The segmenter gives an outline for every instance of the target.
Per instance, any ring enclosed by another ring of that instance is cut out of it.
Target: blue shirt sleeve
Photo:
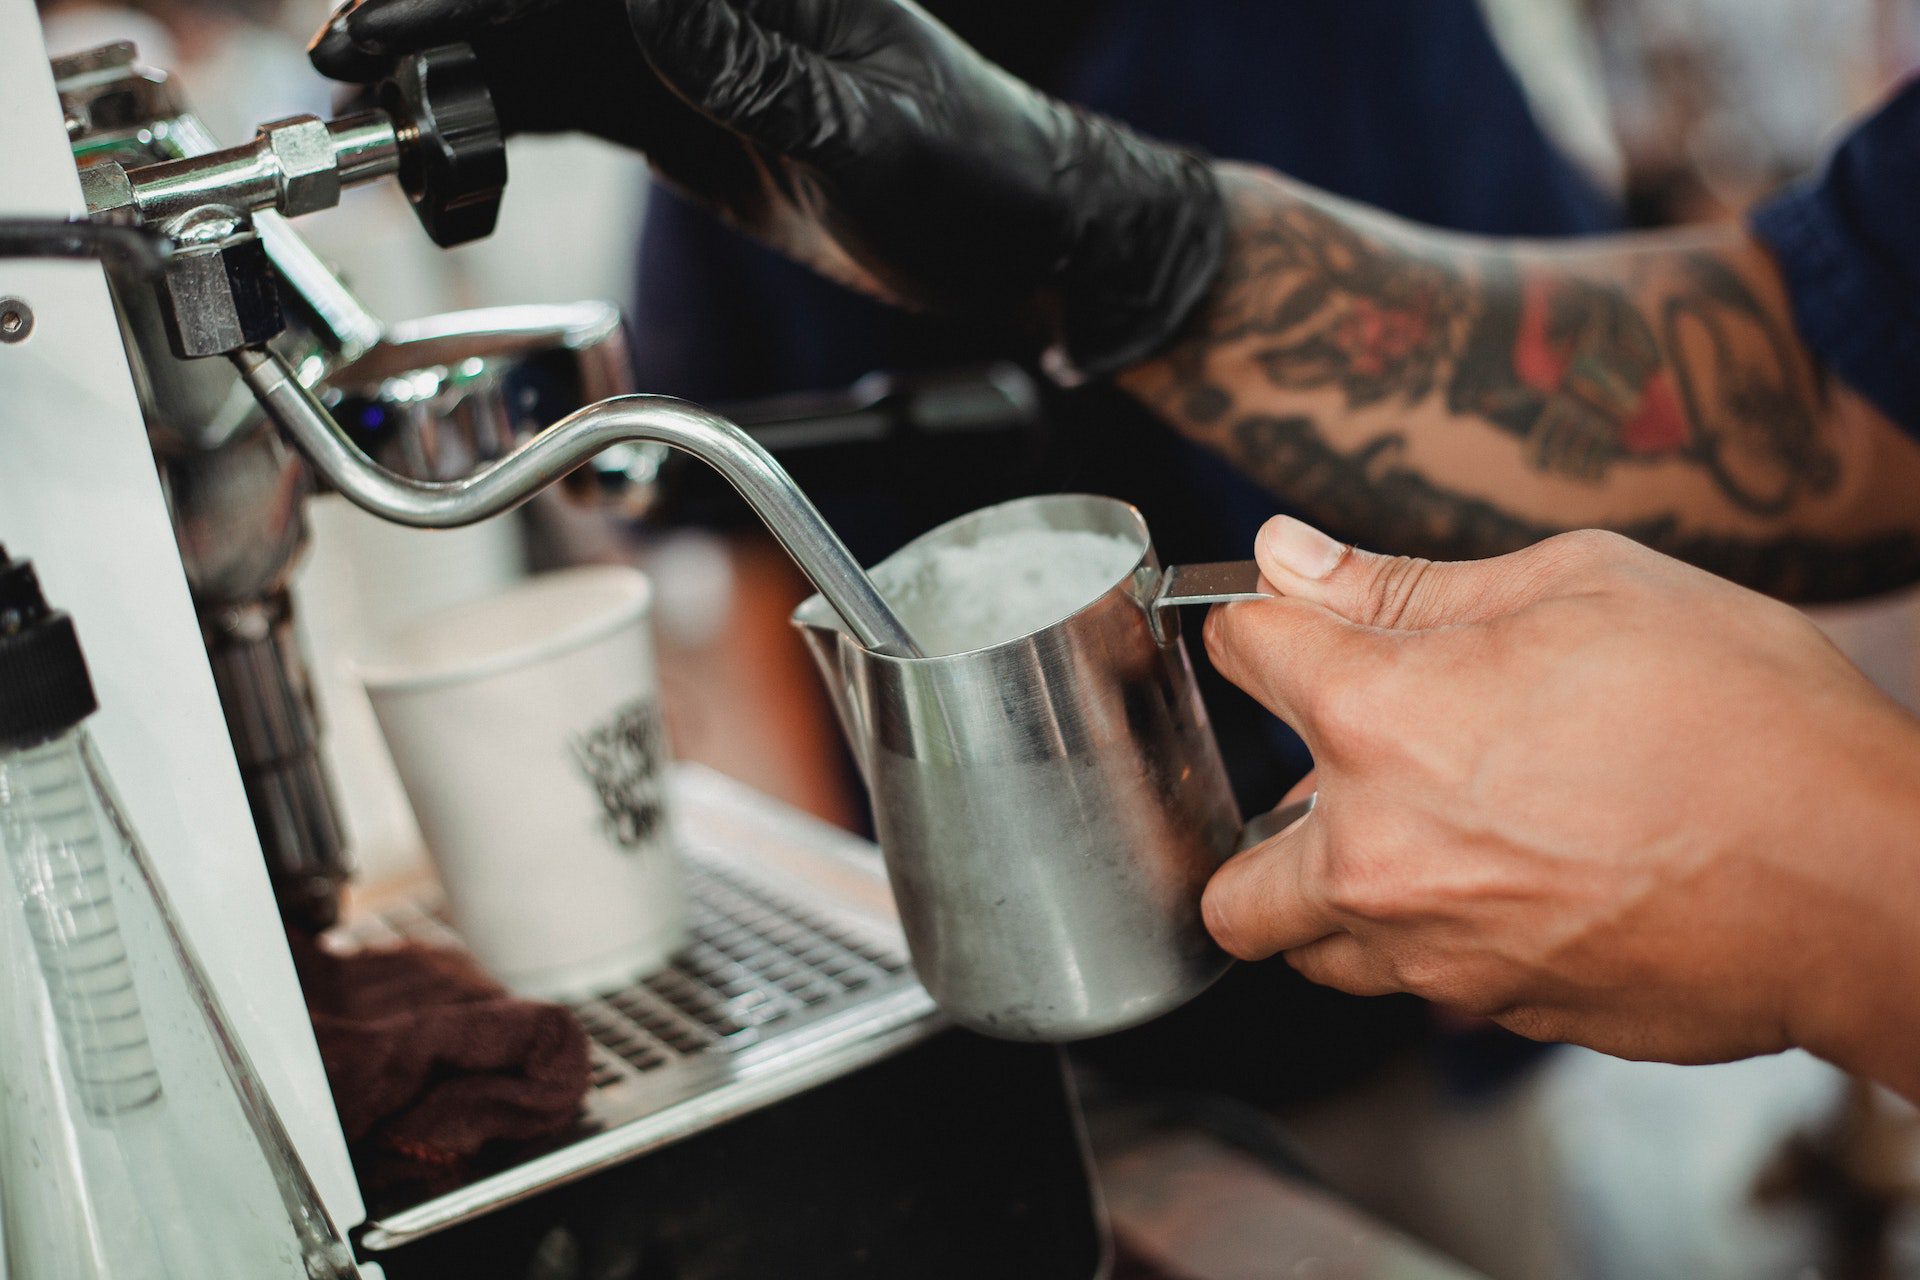
[[[1752,230],[1772,250],[1784,274],[1800,336],[1825,365],[1909,432],[1920,436],[1920,80],[1910,81],[1843,140],[1821,172],[1763,203],[1751,215]]]

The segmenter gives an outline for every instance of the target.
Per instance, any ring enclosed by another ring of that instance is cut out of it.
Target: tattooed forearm
[[[1253,357],[1269,383],[1283,389],[1338,388],[1351,409],[1383,403],[1417,404],[1440,386],[1469,337],[1475,294],[1449,265],[1390,250],[1310,204],[1298,202],[1248,226],[1243,242],[1249,250],[1228,283],[1223,308],[1208,337],[1219,344],[1254,338]]]
[[[1687,255],[1689,287],[1668,296],[1662,311],[1663,338],[1695,442],[1692,454],[1711,470],[1725,493],[1747,509],[1770,515],[1784,513],[1802,493],[1824,493],[1835,485],[1838,472],[1835,456],[1820,437],[1816,407],[1794,383],[1790,335],[1757,303],[1739,278],[1708,254]]]
[[[1523,438],[1536,467],[1598,483],[1618,464],[1673,458],[1689,459],[1708,470],[1734,505],[1761,514],[1779,514],[1803,492],[1823,492],[1835,482],[1834,458],[1821,441],[1811,390],[1797,386],[1793,357],[1779,326],[1737,278],[1704,253],[1676,257],[1657,332],[1623,287],[1549,271],[1523,271],[1506,258],[1484,263],[1473,332],[1461,352],[1447,391],[1450,411],[1483,419]]]
[[[1444,490],[1406,462],[1406,437],[1399,433],[1381,436],[1350,455],[1331,448],[1310,418],[1253,416],[1233,422],[1227,432],[1252,479],[1288,494],[1299,509],[1325,524],[1399,553],[1439,559],[1477,558],[1512,551],[1564,531],[1566,527],[1523,518],[1490,501]],[[1882,592],[1920,579],[1920,536],[1895,532],[1846,543],[1797,535],[1749,538],[1691,532],[1672,514],[1622,522],[1615,530],[1653,548],[1743,583],[1764,584],[1777,595],[1806,602],[1851,599]]]
[[[1620,289],[1579,279],[1524,278],[1510,261],[1498,258],[1484,265],[1472,333],[1460,352],[1446,400],[1452,412],[1477,416],[1525,440],[1534,466],[1597,482],[1620,460],[1684,448],[1690,435],[1655,335]]]
[[[1885,588],[1920,577],[1920,529],[1825,542],[1793,523],[1806,504],[1837,492],[1843,467],[1823,423],[1825,392],[1795,340],[1783,306],[1765,304],[1738,272],[1706,248],[1584,254],[1431,238],[1277,181],[1240,182],[1233,191],[1237,243],[1209,304],[1181,344],[1127,384],[1185,430],[1217,448],[1301,511],[1384,548],[1457,558],[1494,554],[1563,530],[1566,492],[1589,491],[1604,523],[1670,553],[1783,595],[1829,597]],[[1513,460],[1480,492],[1461,459],[1497,456],[1496,440]],[[1435,459],[1452,464],[1453,486],[1436,479]],[[1673,494],[1709,495],[1683,508]]]
[[[1254,222],[1242,237],[1247,248],[1205,341],[1218,345],[1252,340],[1249,354],[1270,385],[1285,392],[1338,388],[1349,411],[1385,404],[1415,407],[1442,392],[1448,411],[1485,421],[1525,440],[1534,466],[1596,483],[1618,464],[1683,454],[1712,469],[1732,501],[1757,511],[1779,510],[1802,488],[1832,483],[1831,459],[1822,456],[1809,391],[1797,385],[1786,341],[1744,284],[1704,254],[1686,254],[1655,328],[1621,284],[1525,267],[1511,254],[1487,253],[1467,267],[1375,240],[1326,210],[1298,199]]]

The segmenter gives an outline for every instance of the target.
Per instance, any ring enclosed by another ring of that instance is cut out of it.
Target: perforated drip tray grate
[[[929,1035],[940,1025],[929,998],[912,975],[875,850],[705,770],[682,766],[675,778],[676,813],[690,896],[690,942],[664,971],[567,1000],[592,1040],[593,1085],[578,1136],[556,1149],[431,1201],[369,1222],[361,1241],[369,1249],[391,1248],[614,1164],[870,1063]],[[412,901],[354,920],[348,933],[367,945],[411,939],[438,945],[461,945],[434,901]]]

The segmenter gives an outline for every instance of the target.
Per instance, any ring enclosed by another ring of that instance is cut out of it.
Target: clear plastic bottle
[[[48,608],[30,566],[0,551],[0,961],[0,1274],[11,1280],[353,1278],[354,1263],[202,972],[133,833],[123,818],[83,721],[97,706],[72,622]]]

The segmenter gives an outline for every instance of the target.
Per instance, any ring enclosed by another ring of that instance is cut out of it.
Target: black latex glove
[[[1225,216],[1217,187],[1203,159],[1046,97],[985,60],[922,10],[900,0],[627,0],[632,33],[617,38],[609,0],[365,0],[315,41],[313,62],[328,75],[364,79],[378,70],[377,58],[456,38],[475,42],[509,129],[589,131],[643,149],[663,175],[752,233],[835,278],[897,302],[1038,328],[1070,371],[1104,374],[1144,357],[1168,340],[1208,288],[1224,250]]]
[[[669,91],[642,58],[622,0],[370,0],[339,12],[314,38],[309,52],[314,65],[328,77],[362,83],[383,77],[398,55],[439,44],[461,41],[472,45],[507,134],[587,132],[628,147],[692,163],[698,178],[701,157],[714,157],[722,170],[739,173],[750,168],[739,139],[701,116]]]

